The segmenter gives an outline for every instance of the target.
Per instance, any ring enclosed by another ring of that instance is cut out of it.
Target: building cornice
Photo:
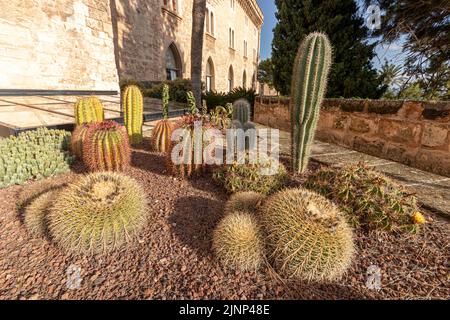
[[[241,6],[246,12],[250,18],[259,29],[261,28],[264,20],[264,16],[262,11],[257,2],[257,0],[238,0]]]

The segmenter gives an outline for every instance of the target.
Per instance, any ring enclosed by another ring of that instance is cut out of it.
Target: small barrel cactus
[[[100,122],[104,121],[104,113],[103,106],[100,100],[96,97],[85,97],[77,100],[75,107],[75,117],[77,125],[81,125],[87,123],[96,122]]]
[[[225,265],[229,267],[245,271],[258,269],[262,263],[264,258],[264,243],[256,219],[250,214],[246,212],[233,212],[226,215],[214,231],[213,238],[213,249],[221,262]]]
[[[128,137],[124,127],[113,121],[109,120],[91,126],[88,130],[83,148],[83,161],[90,171],[121,171],[129,166],[131,154]]]
[[[174,127],[173,123],[168,119],[169,113],[169,86],[164,83],[163,88],[162,96],[163,106],[162,113],[163,111],[163,120],[159,121],[156,125],[152,132],[152,146],[155,151],[160,152],[164,152],[168,151],[171,143],[171,135],[173,131]]]
[[[384,175],[362,164],[358,164],[335,168],[325,167],[321,168],[309,176],[305,184],[306,187],[323,195],[336,203],[338,203],[352,225],[356,227],[362,227],[371,230],[382,230],[390,232],[416,232],[419,225],[414,223],[413,214],[418,211],[417,200],[415,196],[401,185],[393,181]]]
[[[83,153],[83,147],[86,136],[87,133],[89,128],[92,124],[84,124],[77,126],[72,134],[71,139],[70,149],[73,155],[80,159],[82,159]]]
[[[339,280],[350,266],[354,252],[353,233],[345,218],[335,205],[325,198],[305,189],[286,189],[269,197],[260,208],[260,219],[265,233],[269,259],[280,274],[286,278],[308,281],[332,281]]]
[[[55,199],[48,215],[48,230],[53,240],[63,249],[78,254],[89,254],[99,252],[103,253],[119,247],[136,237],[138,233],[144,226],[147,220],[147,203],[144,192],[139,184],[133,179],[118,173],[102,172],[90,174],[71,184],[59,192],[59,196]]]
[[[250,121],[250,117],[251,109],[250,103],[245,99],[239,99],[233,103],[233,118],[234,120],[238,120],[243,124],[249,121]]]
[[[256,211],[258,206],[260,205],[265,198],[265,196],[259,193],[252,191],[242,191],[231,195],[230,199],[227,202],[225,206],[225,213],[230,213],[238,211],[243,212],[247,212],[252,213]]]
[[[135,85],[131,85],[126,87],[123,93],[123,102],[124,118],[124,122],[129,138],[131,144],[138,144],[142,142],[143,136],[142,130],[143,122],[143,110],[144,102],[142,93],[139,87]]]
[[[309,160],[311,147],[319,117],[320,109],[326,91],[328,75],[331,65],[332,48],[328,37],[324,34],[315,32],[306,37],[299,48],[295,62],[291,88],[291,104],[292,150],[293,168],[294,172],[302,173],[306,170]]]
[[[47,223],[47,218],[49,210],[52,205],[54,200],[58,197],[59,192],[61,188],[57,189],[51,189],[44,192],[33,200],[24,210],[24,224],[30,234],[36,237],[43,237],[48,236]]]

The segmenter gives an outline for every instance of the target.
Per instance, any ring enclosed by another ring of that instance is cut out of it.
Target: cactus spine
[[[173,126],[172,122],[168,119],[169,111],[168,113],[169,101],[169,87],[165,84],[163,87],[162,97],[163,105],[163,120],[159,121],[156,125],[152,133],[152,141],[153,149],[158,152],[165,152],[169,149],[171,141],[171,135],[173,131]]]
[[[240,99],[236,101],[235,101],[233,105],[233,119],[235,120],[239,120],[243,124],[249,121],[250,119],[250,114],[251,110],[250,105],[248,101],[244,99]]]
[[[327,80],[331,64],[332,47],[328,38],[325,34],[315,32],[310,34],[305,38],[300,47],[295,62],[292,83],[291,102],[292,150],[293,168],[294,172],[303,173],[306,169],[308,164],[311,146],[316,128],[322,101],[326,91]]]
[[[113,121],[104,121],[104,122],[91,126],[88,130],[83,148],[83,160],[87,167],[92,171],[122,171],[129,165],[131,153],[130,150],[129,142],[125,128]]]
[[[124,117],[124,121],[129,138],[131,144],[138,144],[142,142],[143,108],[143,96],[141,91],[138,86],[134,85],[130,85],[124,90],[123,103]]]
[[[100,122],[104,120],[104,115],[103,106],[100,100],[96,97],[86,97],[78,99],[75,105],[75,114],[76,124],[79,125],[87,123],[96,122]]]

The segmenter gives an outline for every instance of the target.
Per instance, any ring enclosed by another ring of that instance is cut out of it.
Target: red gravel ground
[[[17,185],[0,191],[0,299],[344,299],[437,298],[446,299],[450,298],[449,271],[449,223],[431,214],[425,214],[429,221],[419,235],[381,235],[356,232],[357,254],[351,269],[341,282],[333,284],[295,283],[281,280],[267,267],[257,272],[238,272],[224,268],[215,261],[211,248],[211,235],[215,226],[223,216],[223,206],[228,196],[207,177],[191,181],[181,181],[170,176],[164,171],[164,157],[148,152],[148,144],[133,151],[133,167],[127,173],[144,185],[149,201],[149,214],[152,218],[138,240],[122,250],[91,257],[78,257],[66,254],[46,239],[33,239],[27,232],[15,207],[15,200],[22,187]],[[381,290],[371,290],[366,287],[366,269],[373,264],[381,269]],[[72,265],[80,268],[82,280],[79,288],[71,289],[67,287],[68,269]],[[74,168],[77,173],[83,172],[83,167],[79,163]]]

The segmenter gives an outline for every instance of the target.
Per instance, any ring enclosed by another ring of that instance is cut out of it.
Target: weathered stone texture
[[[74,89],[97,90],[118,90],[118,76],[115,61],[109,0],[37,0],[33,1],[19,0],[12,1],[0,0],[0,88],[19,89]]]

